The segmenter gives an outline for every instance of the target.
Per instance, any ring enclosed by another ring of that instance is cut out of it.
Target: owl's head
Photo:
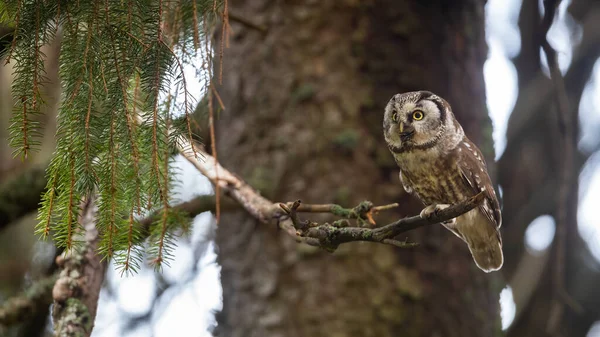
[[[464,135],[462,128],[455,119],[449,104],[442,98],[428,91],[416,91],[394,95],[386,106],[383,124],[385,138],[391,150],[396,153],[409,152],[416,150],[426,150],[434,148],[445,151],[455,148],[462,139]]]

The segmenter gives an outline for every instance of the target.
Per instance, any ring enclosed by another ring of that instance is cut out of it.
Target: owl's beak
[[[399,125],[399,133],[401,140],[401,141],[405,141],[409,140],[412,136],[414,134],[415,130],[413,126],[406,126],[402,121]]]

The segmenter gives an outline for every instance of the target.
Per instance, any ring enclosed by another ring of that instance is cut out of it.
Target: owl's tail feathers
[[[503,263],[503,255],[501,243],[497,239],[492,242],[478,242],[473,244],[469,244],[469,248],[475,262],[478,267],[482,270],[487,273],[498,270],[502,267]]]

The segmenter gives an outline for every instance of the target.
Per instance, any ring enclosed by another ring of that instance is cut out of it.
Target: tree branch
[[[292,209],[281,203],[280,207],[289,215],[297,235],[307,240],[309,244],[332,250],[336,249],[341,244],[356,241],[365,241],[389,244],[404,248],[409,247],[413,247],[417,244],[394,240],[393,238],[405,232],[421,227],[429,225],[436,224],[458,217],[474,208],[483,201],[484,197],[483,191],[480,193],[459,203],[453,205],[445,209],[436,212],[429,217],[424,218],[419,215],[401,219],[380,228],[348,227],[346,222],[335,222],[332,224],[327,223],[321,224],[298,221],[296,212],[300,206],[300,201],[294,202]]]
[[[299,201],[293,203],[281,204],[280,205],[284,210],[292,208],[297,212],[312,213],[330,213],[334,215],[348,219],[354,219],[358,220],[360,224],[364,224],[366,220],[371,226],[376,224],[373,218],[378,212],[398,207],[399,203],[395,203],[381,206],[375,206],[369,201],[364,201],[352,209],[348,209],[336,204],[304,204]]]
[[[215,211],[216,207],[216,200],[214,195],[201,195],[190,200],[173,206],[172,209],[178,211],[184,212],[188,216],[192,218],[201,213],[209,211]],[[150,233],[150,227],[154,221],[160,218],[161,214],[161,211],[156,211],[151,215],[139,221],[139,224],[141,228],[141,233],[140,237],[144,239],[148,237]],[[240,208],[239,204],[230,199],[221,200],[221,210],[227,211]]]
[[[563,77],[559,68],[556,52],[547,41],[547,34],[554,20],[556,12],[561,0],[544,0],[545,13],[542,23],[543,38],[540,44],[546,55],[552,81],[558,116],[558,129],[561,136],[562,154],[563,155],[559,187],[559,195],[557,209],[557,222],[554,254],[556,263],[553,270],[554,296],[552,307],[546,330],[549,334],[556,331],[563,315],[564,307],[564,298],[568,296],[565,289],[565,266],[568,229],[570,225],[568,219],[568,206],[572,197],[570,193],[574,178],[573,171],[575,147],[574,124],[576,120],[571,112]]]
[[[57,278],[55,274],[39,280],[35,281],[32,286],[22,293],[8,300],[0,306],[0,327],[7,326],[25,321],[36,314],[37,310],[43,306],[39,303],[45,303],[44,307],[51,303],[51,290]]]
[[[36,167],[27,170],[18,176],[3,183],[0,187],[0,231],[12,222],[29,213],[36,210],[40,201],[40,194],[44,191],[46,184],[45,172],[43,168]]]
[[[263,34],[265,34],[268,32],[268,28],[264,25],[260,24],[258,24],[239,15],[230,11],[229,10],[228,16],[231,21],[239,23],[251,29],[257,30],[258,31]]]
[[[544,214],[556,214],[559,184],[557,172],[561,172],[562,160],[561,136],[557,137],[555,103],[552,80],[540,71],[524,87],[519,88],[519,97],[510,117],[507,132],[507,145],[506,150],[498,162],[498,181],[504,190],[504,205],[503,214],[504,222],[512,224],[511,231],[505,231],[503,238],[505,251],[504,273],[510,279],[520,261],[526,253],[523,235],[529,223],[538,216]],[[584,89],[600,52],[600,6],[591,0],[578,0],[570,4],[569,11],[582,25],[583,34],[581,42],[574,51],[572,63],[564,77],[569,102],[572,107],[572,120],[577,121],[577,109]],[[575,163],[574,172],[578,172],[593,152],[583,153],[575,150]],[[541,41],[540,25],[538,21],[535,31],[539,38],[523,39],[529,41]],[[517,303],[517,314],[526,307],[528,303]],[[529,70],[517,67],[519,76]],[[594,268],[586,268],[589,274],[594,275]],[[585,245],[577,248],[582,252],[587,249]],[[541,42],[537,42],[536,47],[539,53]],[[575,275],[567,272],[571,281]],[[546,128],[552,128],[553,132],[546,132]],[[568,254],[575,252],[569,249]]]
[[[373,210],[388,209],[390,205],[375,208],[370,204],[362,204],[353,209],[354,214],[344,213],[342,208],[337,205],[307,205],[303,207],[300,202],[293,203],[291,208],[285,204],[272,202],[262,196],[243,180],[224,168],[210,155],[181,136],[178,143],[179,150],[183,156],[214,184],[219,184],[222,190],[230,197],[236,201],[251,215],[262,222],[267,224],[275,222],[298,242],[331,250],[335,249],[340,244],[355,241],[365,241],[376,242],[404,247],[412,245],[393,240],[395,236],[413,229],[449,220],[469,211],[478,205],[484,199],[481,193],[466,200],[434,214],[428,218],[423,218],[416,216],[405,218],[379,228],[348,227],[346,222],[327,223],[320,225],[312,223],[302,223],[297,219],[296,212],[328,212],[356,219],[368,218]],[[214,173],[218,169],[219,177]]]
[[[82,246],[76,247],[66,254],[57,258],[57,264],[62,269],[52,291],[52,296],[54,301],[53,314],[55,336],[89,336],[92,331],[95,318],[100,289],[105,276],[106,262],[97,252],[99,239],[98,231],[95,226],[95,216],[96,210],[94,198],[90,197],[83,205],[79,221],[84,230],[84,241]]]
[[[547,118],[547,103],[555,98],[552,84],[542,72],[538,72],[536,75],[532,75],[530,80],[524,86],[519,89],[519,97],[524,99],[518,100],[510,116],[509,125],[506,136],[508,143],[519,143],[520,139],[529,134],[532,125],[537,125],[541,119]],[[593,6],[587,8],[582,18],[583,39],[578,47],[574,52],[571,65],[565,76],[566,88],[574,107],[576,107],[582,92],[590,76],[591,72],[600,52],[600,29],[598,29],[598,23],[600,19],[600,6]],[[545,34],[541,34],[540,38],[534,40],[540,43],[545,39]],[[517,68],[519,74],[530,72],[526,69]],[[539,97],[533,100],[529,97]],[[540,47],[538,43],[536,50]]]

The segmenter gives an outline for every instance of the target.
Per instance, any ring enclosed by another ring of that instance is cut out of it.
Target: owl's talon
[[[433,213],[435,210],[435,204],[431,204],[433,205],[426,206],[420,213],[420,217],[424,219],[430,218]]]
[[[424,219],[430,219],[433,215],[438,213],[440,211],[449,207],[451,205],[445,204],[432,204],[430,205],[425,207],[420,213],[420,217]]]

